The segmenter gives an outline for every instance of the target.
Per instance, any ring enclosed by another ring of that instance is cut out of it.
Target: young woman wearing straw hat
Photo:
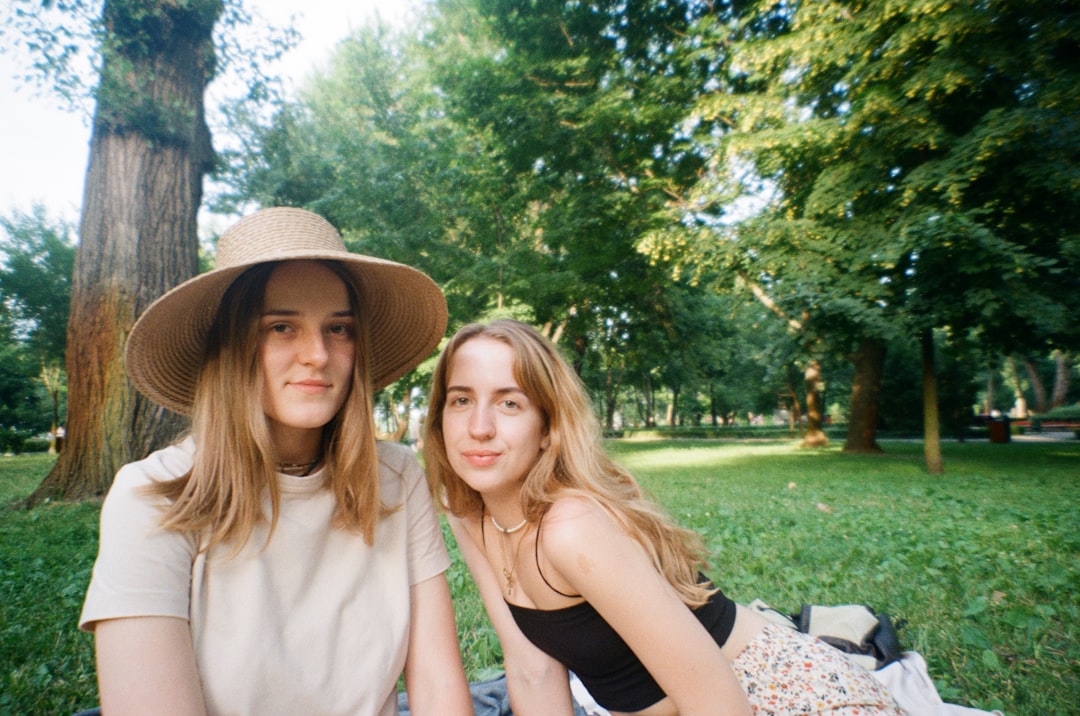
[[[590,401],[577,376],[553,346],[534,329],[511,320],[465,326],[446,345],[434,372],[424,450],[429,479],[451,514],[450,523],[501,642],[511,704],[516,715],[568,716],[572,711],[567,671],[572,669],[597,702],[611,713],[662,716],[709,714],[811,714],[901,716],[885,687],[836,649],[738,606],[701,575],[703,550],[699,537],[675,524],[643,494],[634,478],[604,455]]]
[[[220,238],[216,269],[183,283],[154,302],[134,325],[126,350],[126,368],[135,387],[160,406],[191,416],[190,436],[120,470],[102,508],[100,548],[79,625],[95,634],[103,713],[236,713],[397,714],[396,684],[403,672],[413,714],[472,714],[444,572],[450,563],[422,471],[407,447],[376,442],[371,394],[410,371],[436,347],[447,325],[445,299],[429,277],[405,265],[348,253],[336,229],[314,213],[274,207],[243,218]]]

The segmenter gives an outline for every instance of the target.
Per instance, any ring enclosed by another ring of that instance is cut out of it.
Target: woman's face
[[[513,374],[513,351],[507,343],[485,336],[475,336],[460,346],[452,358],[447,375],[446,400],[442,415],[443,432],[449,463],[456,473],[471,487],[483,495],[504,491],[516,491],[548,443],[542,413],[517,384]]]
[[[325,266],[312,261],[296,261],[282,264],[273,270],[266,286],[259,323],[259,353],[263,382],[263,408],[270,422],[271,434],[280,459],[287,461],[314,459],[310,451],[316,449],[321,438],[321,429],[338,413],[350,390],[356,351],[356,321],[345,285],[339,276]]]

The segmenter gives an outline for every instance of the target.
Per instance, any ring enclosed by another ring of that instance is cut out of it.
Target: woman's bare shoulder
[[[611,511],[596,499],[584,494],[576,493],[568,493],[555,499],[544,518],[543,527],[543,540],[552,549],[558,549],[569,546],[581,547],[590,541],[608,539],[615,535],[624,533]]]

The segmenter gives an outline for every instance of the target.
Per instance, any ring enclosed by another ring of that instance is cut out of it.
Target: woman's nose
[[[300,362],[306,365],[321,365],[327,362],[329,353],[325,338],[320,331],[311,332],[302,339],[300,350]]]
[[[469,428],[471,436],[475,438],[489,438],[493,436],[495,431],[491,411],[482,406],[478,406],[471,413],[469,423]]]

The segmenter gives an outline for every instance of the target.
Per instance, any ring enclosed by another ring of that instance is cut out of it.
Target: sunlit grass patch
[[[945,444],[945,475],[926,475],[920,443],[886,442],[883,456],[845,456],[835,444],[824,450],[802,450],[796,441],[731,442],[692,440],[610,442],[612,453],[640,477],[644,486],[683,524],[702,533],[711,552],[710,576],[731,596],[742,603],[759,597],[783,611],[797,611],[802,604],[865,603],[899,620],[902,646],[923,653],[944,699],[985,709],[1000,708],[1010,716],[1075,713],[1075,695],[1080,693],[1080,507],[1080,443]],[[31,511],[0,511],[0,714],[66,714],[96,703],[92,638],[76,631],[76,621],[96,549],[98,504],[50,504]],[[501,667],[501,649],[447,529],[454,564],[448,572],[467,671],[472,680],[486,679]],[[0,459],[0,503],[25,496],[42,480],[52,462],[46,455]]]

